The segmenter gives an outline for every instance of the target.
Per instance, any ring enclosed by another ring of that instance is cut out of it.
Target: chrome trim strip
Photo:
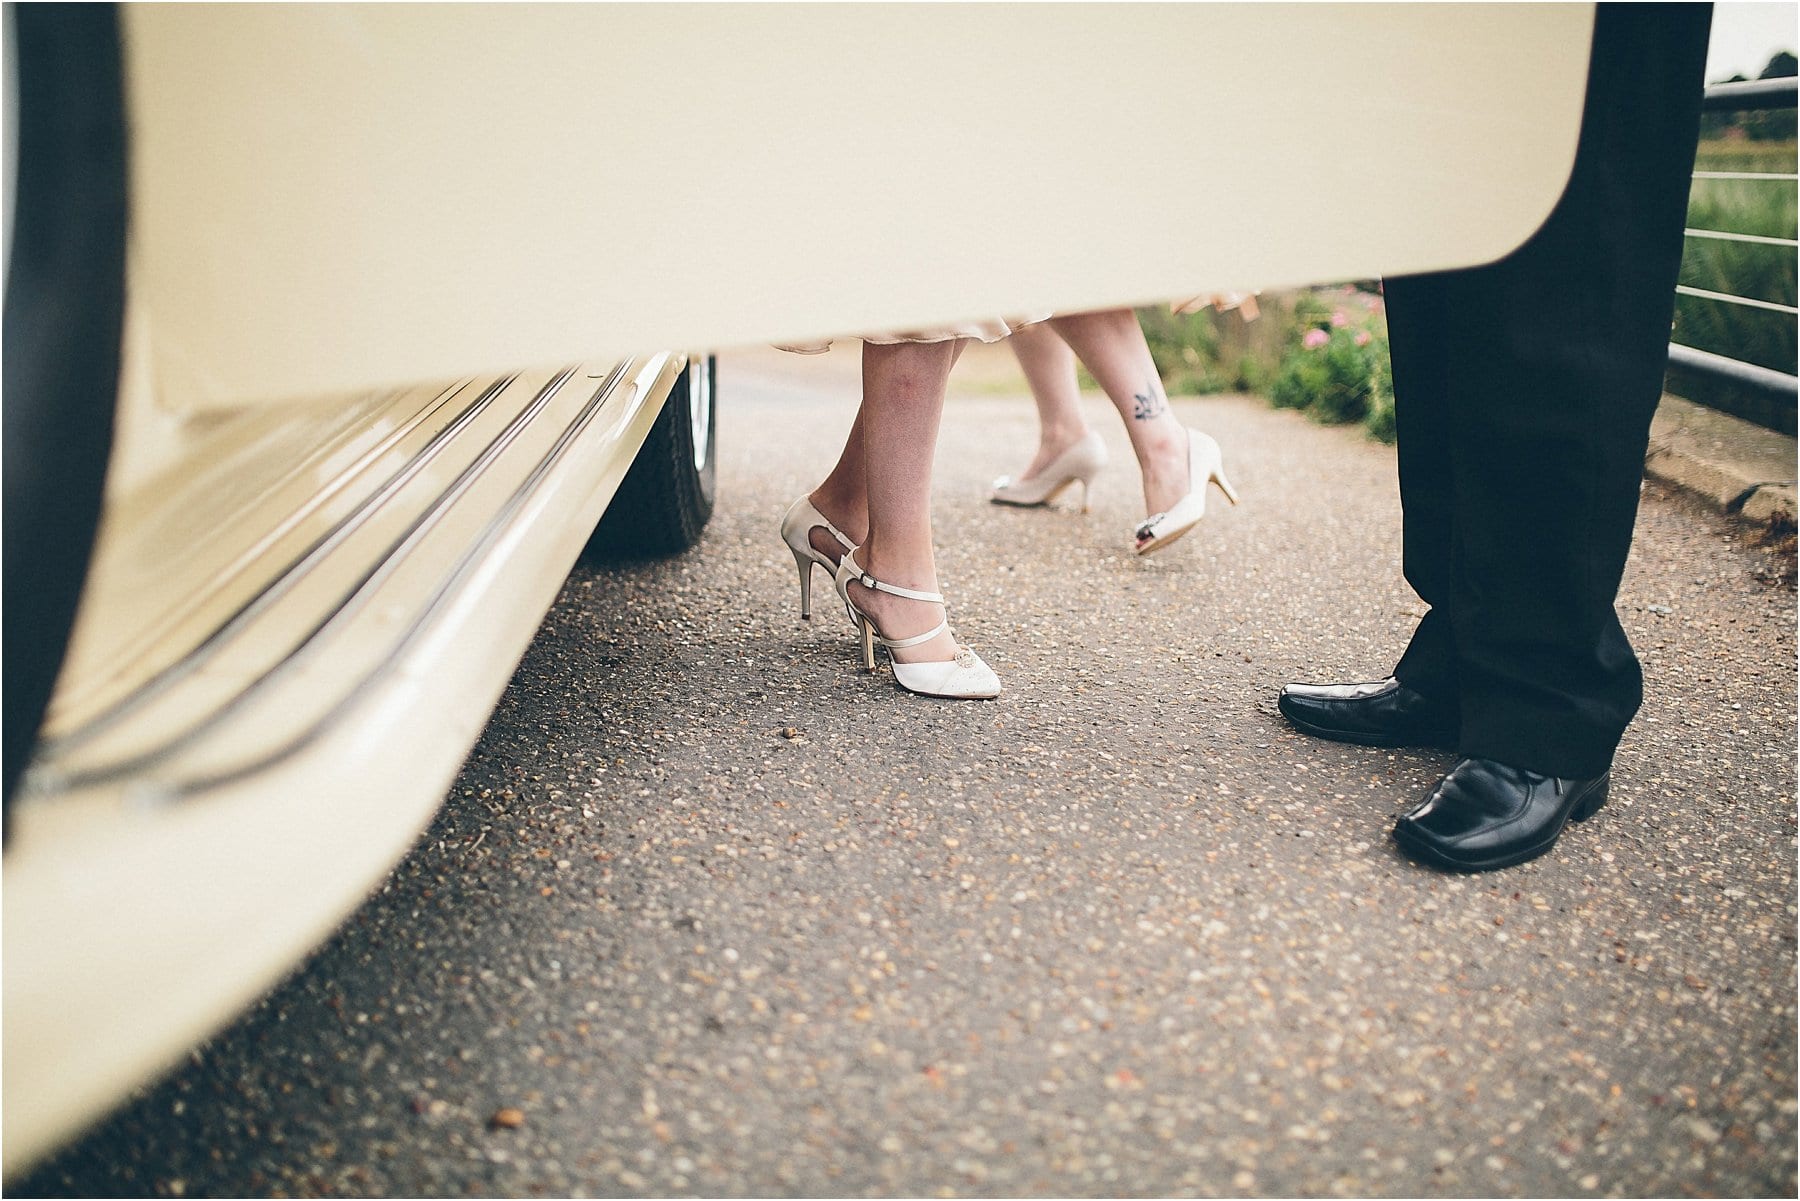
[[[480,566],[521,509],[604,406],[627,365],[622,361],[601,385],[525,479],[490,520],[482,535],[466,550],[417,615],[384,656],[331,707],[318,720],[287,743],[260,756],[209,775],[194,777],[159,790],[156,799],[168,802],[188,800],[269,769],[305,750],[350,714],[360,696],[381,677],[393,671],[407,650],[425,634],[434,619],[457,593],[466,578]],[[633,400],[642,402],[641,389],[634,388]]]
[[[218,570],[206,581],[137,635],[138,648],[124,652],[103,676],[77,681],[71,696],[52,698],[57,710],[80,710],[84,698],[102,689],[150,654],[156,641],[176,624],[196,596],[223,588],[244,572],[271,546],[313,512],[474,382],[472,377],[444,388],[380,441],[343,469],[338,476]],[[158,669],[137,686],[67,732],[43,739],[44,753],[52,753],[69,744],[77,744],[91,737],[90,724],[112,720],[111,711],[141,689],[153,685],[157,678],[187,657],[202,651],[216,628],[170,664]],[[265,588],[277,583],[313,552],[310,547],[300,558],[279,570]],[[271,486],[265,494],[286,486],[309,465],[297,462],[289,475]],[[353,519],[362,505],[358,505],[339,522]],[[389,404],[405,393],[395,392],[386,397]],[[49,720],[54,723],[57,713],[53,710]],[[419,453],[430,451],[429,442]]]
[[[310,570],[375,517],[381,505],[426,469],[518,376],[502,376],[482,392],[393,475],[315,541],[248,600],[179,659],[156,672],[142,684],[72,730],[43,741],[36,754],[40,763],[68,754],[111,728],[199,669],[273,605],[290,593]],[[445,399],[453,398],[473,381],[463,381]]]
[[[424,538],[441,522],[451,507],[538,416],[578,369],[572,365],[558,373],[483,449],[384,552],[376,563],[347,591],[331,612],[306,632],[289,652],[229,699],[160,746],[97,766],[64,774],[47,765],[31,768],[62,789],[71,791],[112,782],[163,763],[187,749],[228,720],[234,711],[273,684],[279,682],[315,653],[328,634],[355,616]],[[625,363],[616,365],[596,394],[595,401],[623,374]],[[503,385],[489,390],[497,394]]]

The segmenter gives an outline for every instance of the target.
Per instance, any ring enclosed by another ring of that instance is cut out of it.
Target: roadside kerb
[[[1796,510],[1796,439],[1665,393],[1654,419],[1646,459],[1646,477],[1683,489],[1721,510],[1754,525],[1794,525]]]

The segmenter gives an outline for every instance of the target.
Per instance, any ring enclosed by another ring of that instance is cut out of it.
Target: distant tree
[[[1704,141],[1730,138],[1747,138],[1754,141],[1793,141],[1796,137],[1796,111],[1792,108],[1770,110],[1733,112],[1712,112],[1702,115],[1700,135]],[[1759,75],[1759,79],[1791,78],[1798,74],[1795,53],[1783,50],[1773,55]],[[1745,76],[1739,73],[1715,83],[1737,83],[1746,81]]]
[[[1796,136],[1796,109],[1789,107],[1782,109],[1767,110],[1743,114],[1743,124],[1750,139],[1757,141],[1793,141]],[[1792,78],[1796,76],[1797,61],[1794,52],[1782,51],[1774,54],[1760,75],[1759,79]]]
[[[1742,114],[1729,111],[1714,111],[1703,113],[1700,121],[1699,136],[1702,141],[1720,140],[1732,136],[1734,130],[1739,138],[1746,136],[1740,119]],[[1740,73],[1735,73],[1726,79],[1713,81],[1714,85],[1747,82],[1746,77]]]

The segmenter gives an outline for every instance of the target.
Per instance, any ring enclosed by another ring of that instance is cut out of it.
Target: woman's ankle
[[[808,499],[815,511],[854,545],[862,541],[867,529],[866,510],[859,510],[854,506],[835,501],[822,489],[809,494]],[[814,551],[833,564],[840,562],[846,549],[830,528],[814,525],[808,533],[808,541]]]
[[[1185,428],[1171,421],[1172,430],[1141,431],[1143,436],[1133,442],[1142,477],[1148,513],[1164,511],[1192,489],[1193,483],[1190,478],[1188,437]]]
[[[926,633],[946,619],[946,610],[940,603],[923,601],[866,588],[855,582],[850,584],[852,601],[871,618],[882,633],[889,638],[904,639]],[[920,592],[941,593],[929,544],[922,547],[901,546],[897,552],[871,538],[869,545],[857,551],[856,562],[866,575],[892,586]],[[916,646],[890,652],[901,662],[947,661],[958,650],[958,644],[947,629],[938,636]]]
[[[882,541],[872,534],[859,549],[856,558],[864,573],[889,584],[915,591],[938,592],[934,558],[928,546],[922,548]]]
[[[839,496],[823,485],[809,494],[809,501],[817,512],[834,525],[853,542],[860,545],[868,535],[868,521],[866,503],[859,498]]]
[[[1092,430],[1085,423],[1077,426],[1042,427],[1036,453],[1020,479],[1032,479],[1063,454],[1090,436]]]

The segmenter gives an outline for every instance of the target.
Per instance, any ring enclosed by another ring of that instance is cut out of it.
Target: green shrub
[[[1175,315],[1164,305],[1139,310],[1140,321],[1164,384],[1171,395],[1241,391],[1265,395],[1275,406],[1302,410],[1329,425],[1362,422],[1372,437],[1393,441],[1393,395],[1382,301],[1377,283],[1366,283],[1291,293],[1266,293],[1259,298],[1260,317],[1248,322],[1238,312]],[[1309,332],[1315,345],[1306,345]]]
[[[1220,371],[1219,334],[1211,310],[1183,315],[1173,314],[1166,304],[1138,310],[1139,319],[1166,391],[1172,395],[1193,395],[1226,391],[1234,385],[1234,379]]]
[[[1376,390],[1371,396],[1370,410],[1364,420],[1364,426],[1368,433],[1377,440],[1392,445],[1396,439],[1395,407],[1390,377],[1385,388]],[[1385,352],[1381,361],[1386,364]]]
[[[1299,351],[1282,365],[1269,389],[1269,399],[1276,408],[1307,409],[1312,405],[1314,399],[1331,385],[1330,369],[1323,356]]]
[[[1294,294],[1284,306],[1273,306],[1288,317],[1280,360],[1270,369],[1265,390],[1274,406],[1304,410],[1316,420],[1328,424],[1361,423],[1371,436],[1388,443],[1394,438],[1394,400],[1383,305],[1374,283]]]
[[[1328,384],[1315,397],[1309,411],[1317,419],[1326,424],[1347,424],[1360,421],[1369,413],[1374,377],[1374,369],[1365,348],[1356,346],[1341,334],[1332,338],[1321,350],[1327,366]]]
[[[1293,326],[1300,331],[1315,327],[1322,328],[1328,327],[1334,308],[1319,291],[1304,291],[1294,294],[1290,310]],[[1336,289],[1342,295],[1347,295],[1352,289]]]
[[[1252,354],[1241,354],[1236,360],[1233,373],[1233,386],[1236,390],[1254,393],[1266,393],[1274,382],[1275,368],[1262,357]]]

